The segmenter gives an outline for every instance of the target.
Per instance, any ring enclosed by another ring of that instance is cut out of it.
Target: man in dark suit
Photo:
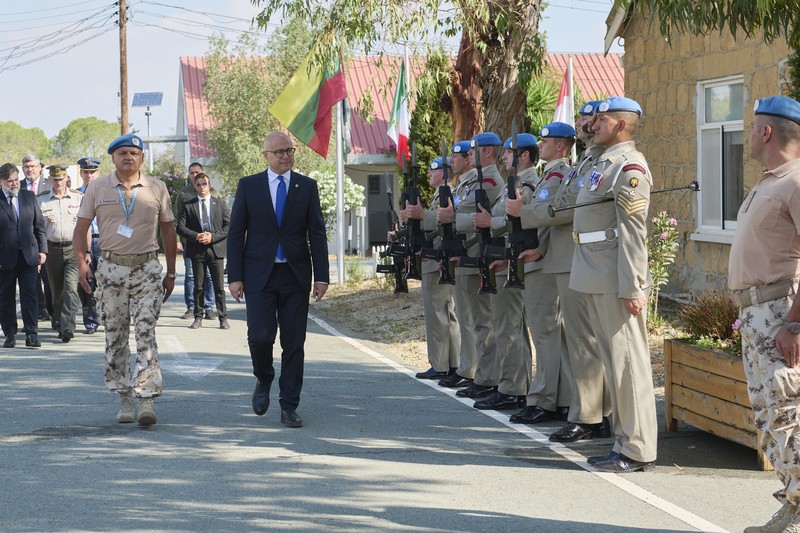
[[[210,180],[203,172],[194,177],[195,196],[183,202],[183,206],[178,218],[177,233],[186,240],[184,254],[191,259],[193,270],[195,274],[194,295],[194,321],[189,328],[196,329],[201,328],[204,311],[205,274],[209,270],[214,291],[215,301],[221,329],[229,329],[226,313],[224,279],[224,260],[226,252],[230,211],[224,200],[212,197],[210,193]]]
[[[47,251],[47,244],[44,218],[37,203],[35,195],[30,191],[20,189],[18,169],[13,163],[5,163],[0,168],[0,185],[3,194],[0,203],[0,233],[3,237],[0,241],[0,324],[5,335],[4,347],[13,348],[16,343],[17,323],[16,318],[15,283],[18,283],[20,291],[20,304],[26,337],[26,346],[39,347],[37,316],[37,304],[35,286],[39,267],[45,262]]]
[[[246,292],[248,339],[255,375],[258,379],[252,400],[254,412],[258,415],[266,414],[269,403],[269,390],[275,374],[273,366],[273,347],[279,323],[281,331],[280,343],[282,348],[280,386],[281,422],[288,427],[301,427],[303,422],[296,412],[303,381],[304,345],[313,267],[315,300],[319,301],[325,294],[329,279],[326,233],[316,181],[292,171],[294,150],[291,139],[283,133],[274,132],[265,137],[263,153],[269,165],[266,171],[242,178],[238,185],[228,233],[228,278],[230,291],[237,303]]]
[[[24,176],[20,184],[21,190],[31,190],[36,197],[40,194],[49,193],[52,187],[49,179],[43,176],[43,168],[39,156],[28,152],[22,159],[22,169]],[[51,324],[54,330],[60,329],[52,301],[52,295],[47,274],[46,265],[41,265],[40,271],[37,275],[36,285],[38,308],[38,320],[52,320]]]

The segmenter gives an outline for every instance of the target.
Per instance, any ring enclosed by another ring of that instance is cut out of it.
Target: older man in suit
[[[50,192],[51,188],[51,181],[43,176],[43,168],[39,157],[31,152],[22,157],[22,169],[24,176],[20,183],[20,189],[32,191],[35,196]],[[47,274],[46,265],[42,264],[37,278],[36,285],[38,308],[38,320],[52,320],[51,326],[58,331],[59,326],[52,301],[52,295]]]
[[[29,191],[20,189],[18,168],[10,162],[0,166],[0,186],[3,192],[0,204],[0,233],[3,237],[0,241],[0,324],[5,335],[4,348],[15,348],[17,329],[15,295],[15,281],[20,287],[20,304],[26,337],[26,347],[41,347],[38,337],[37,306],[35,287],[39,267],[45,262],[47,251],[47,244],[44,218],[37,203],[35,195]]]
[[[258,379],[252,400],[254,413],[264,415],[269,407],[269,390],[275,374],[273,366],[273,345],[280,323],[282,348],[280,386],[281,422],[288,427],[302,427],[303,421],[296,413],[303,381],[304,347],[313,266],[315,300],[319,301],[326,292],[329,279],[326,233],[316,181],[292,170],[295,150],[289,137],[279,132],[272,132],[265,139],[263,152],[269,166],[264,172],[242,178],[238,185],[228,233],[228,278],[230,291],[237,303],[246,292],[248,339],[255,375]]]
[[[221,329],[229,329],[226,313],[224,279],[224,262],[226,251],[230,211],[224,200],[210,196],[210,179],[203,173],[199,173],[193,178],[196,195],[184,202],[178,220],[177,229],[178,235],[184,238],[186,242],[184,254],[191,259],[196,278],[193,291],[194,307],[194,321],[190,326],[191,330],[201,328],[204,314],[205,286],[205,273],[209,271],[213,287],[217,311]]]

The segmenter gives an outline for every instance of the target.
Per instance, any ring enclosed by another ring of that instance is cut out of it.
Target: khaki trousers
[[[492,330],[491,311],[491,302],[492,296],[487,294],[479,295],[480,279],[479,275],[470,275],[456,274],[456,287],[455,296],[456,310],[461,338],[461,345],[459,365],[457,372],[461,377],[474,378],[477,383],[481,384],[480,380],[487,371],[479,372],[479,361],[495,351],[495,342]],[[496,383],[485,383],[491,385],[496,385]]]
[[[454,285],[438,285],[439,271],[422,274],[422,289],[428,357],[431,367],[438,372],[445,372],[452,368],[458,367],[460,345],[459,324],[455,314]]]
[[[504,394],[519,396],[526,395],[530,387],[532,359],[531,345],[525,325],[524,291],[519,289],[503,289],[502,283],[498,283],[498,292],[493,299],[493,322],[496,340],[499,371],[498,391]]]
[[[76,328],[76,317],[81,307],[78,292],[78,270],[75,255],[72,246],[62,247],[51,246],[45,263],[47,276],[51,291],[54,311],[54,317],[60,324],[60,332],[70,331],[74,333]]]

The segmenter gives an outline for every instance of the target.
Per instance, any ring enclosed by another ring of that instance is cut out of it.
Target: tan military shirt
[[[476,205],[474,193],[479,187],[477,170],[473,168],[462,174],[454,196],[456,207],[455,228],[457,232],[465,234],[468,241],[475,236],[475,228],[472,214],[476,213]],[[505,183],[495,164],[481,168],[484,180],[482,187],[486,192],[492,207],[496,204],[503,190]],[[476,243],[467,250],[468,256],[477,257],[480,252],[480,243]],[[470,273],[478,274],[475,269],[464,269],[458,272],[463,274]]]
[[[520,178],[523,203],[523,208],[520,214],[523,214],[528,205],[532,202],[536,195],[537,190],[543,180],[544,176],[537,173],[536,167],[530,167],[518,173],[518,177]],[[544,264],[544,257],[548,254],[550,236],[550,232],[549,228],[545,228],[537,232],[539,244],[536,250],[543,256],[543,258],[537,261],[530,261],[525,263],[524,269],[526,273],[537,270],[541,270]],[[523,223],[523,229],[530,229],[530,227],[525,227],[524,218],[521,216]]]
[[[431,241],[430,246],[440,250],[442,238],[439,231],[439,227],[436,219],[436,215],[439,204],[439,188],[437,187],[431,200],[430,204],[424,214],[421,226],[426,233],[426,237]],[[431,259],[422,259],[422,274],[438,271],[439,267],[439,262]],[[448,185],[450,188],[452,194],[452,187]],[[452,231],[455,232],[455,227]]]
[[[634,141],[627,141],[611,147],[598,156],[585,175],[577,199],[578,204],[613,197],[613,201],[575,209],[573,232],[581,234],[603,232],[609,235],[607,239],[592,243],[578,244],[575,248],[569,287],[580,292],[594,294],[618,294],[620,299],[645,298],[650,282],[648,267],[647,240],[647,221],[652,183],[652,178],[644,156],[636,150]]]
[[[51,190],[36,197],[46,222],[46,234],[47,240],[59,243],[71,242],[73,235],[82,198],[82,193],[68,188],[59,199]]]
[[[120,183],[115,173],[93,180],[86,191],[77,217],[91,220],[96,217],[100,234],[99,245],[102,250],[124,255],[148,253],[159,249],[156,237],[159,222],[169,222],[174,220],[169,194],[163,182],[140,172],[138,181],[129,189]],[[133,230],[129,238],[122,234],[121,226],[127,226]],[[131,211],[127,221],[122,198],[129,207],[133,203]]]
[[[738,213],[737,226],[729,257],[728,287],[733,291],[768,284],[798,276],[800,271],[800,159],[796,159],[764,174],[745,199]]]

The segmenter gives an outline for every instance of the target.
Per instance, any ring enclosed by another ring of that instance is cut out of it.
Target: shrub
[[[741,338],[739,332],[739,309],[727,293],[716,291],[710,291],[694,295],[693,301],[681,307],[679,314],[687,333],[691,336],[690,341],[701,346],[709,348],[717,348],[737,354],[741,352]]]

